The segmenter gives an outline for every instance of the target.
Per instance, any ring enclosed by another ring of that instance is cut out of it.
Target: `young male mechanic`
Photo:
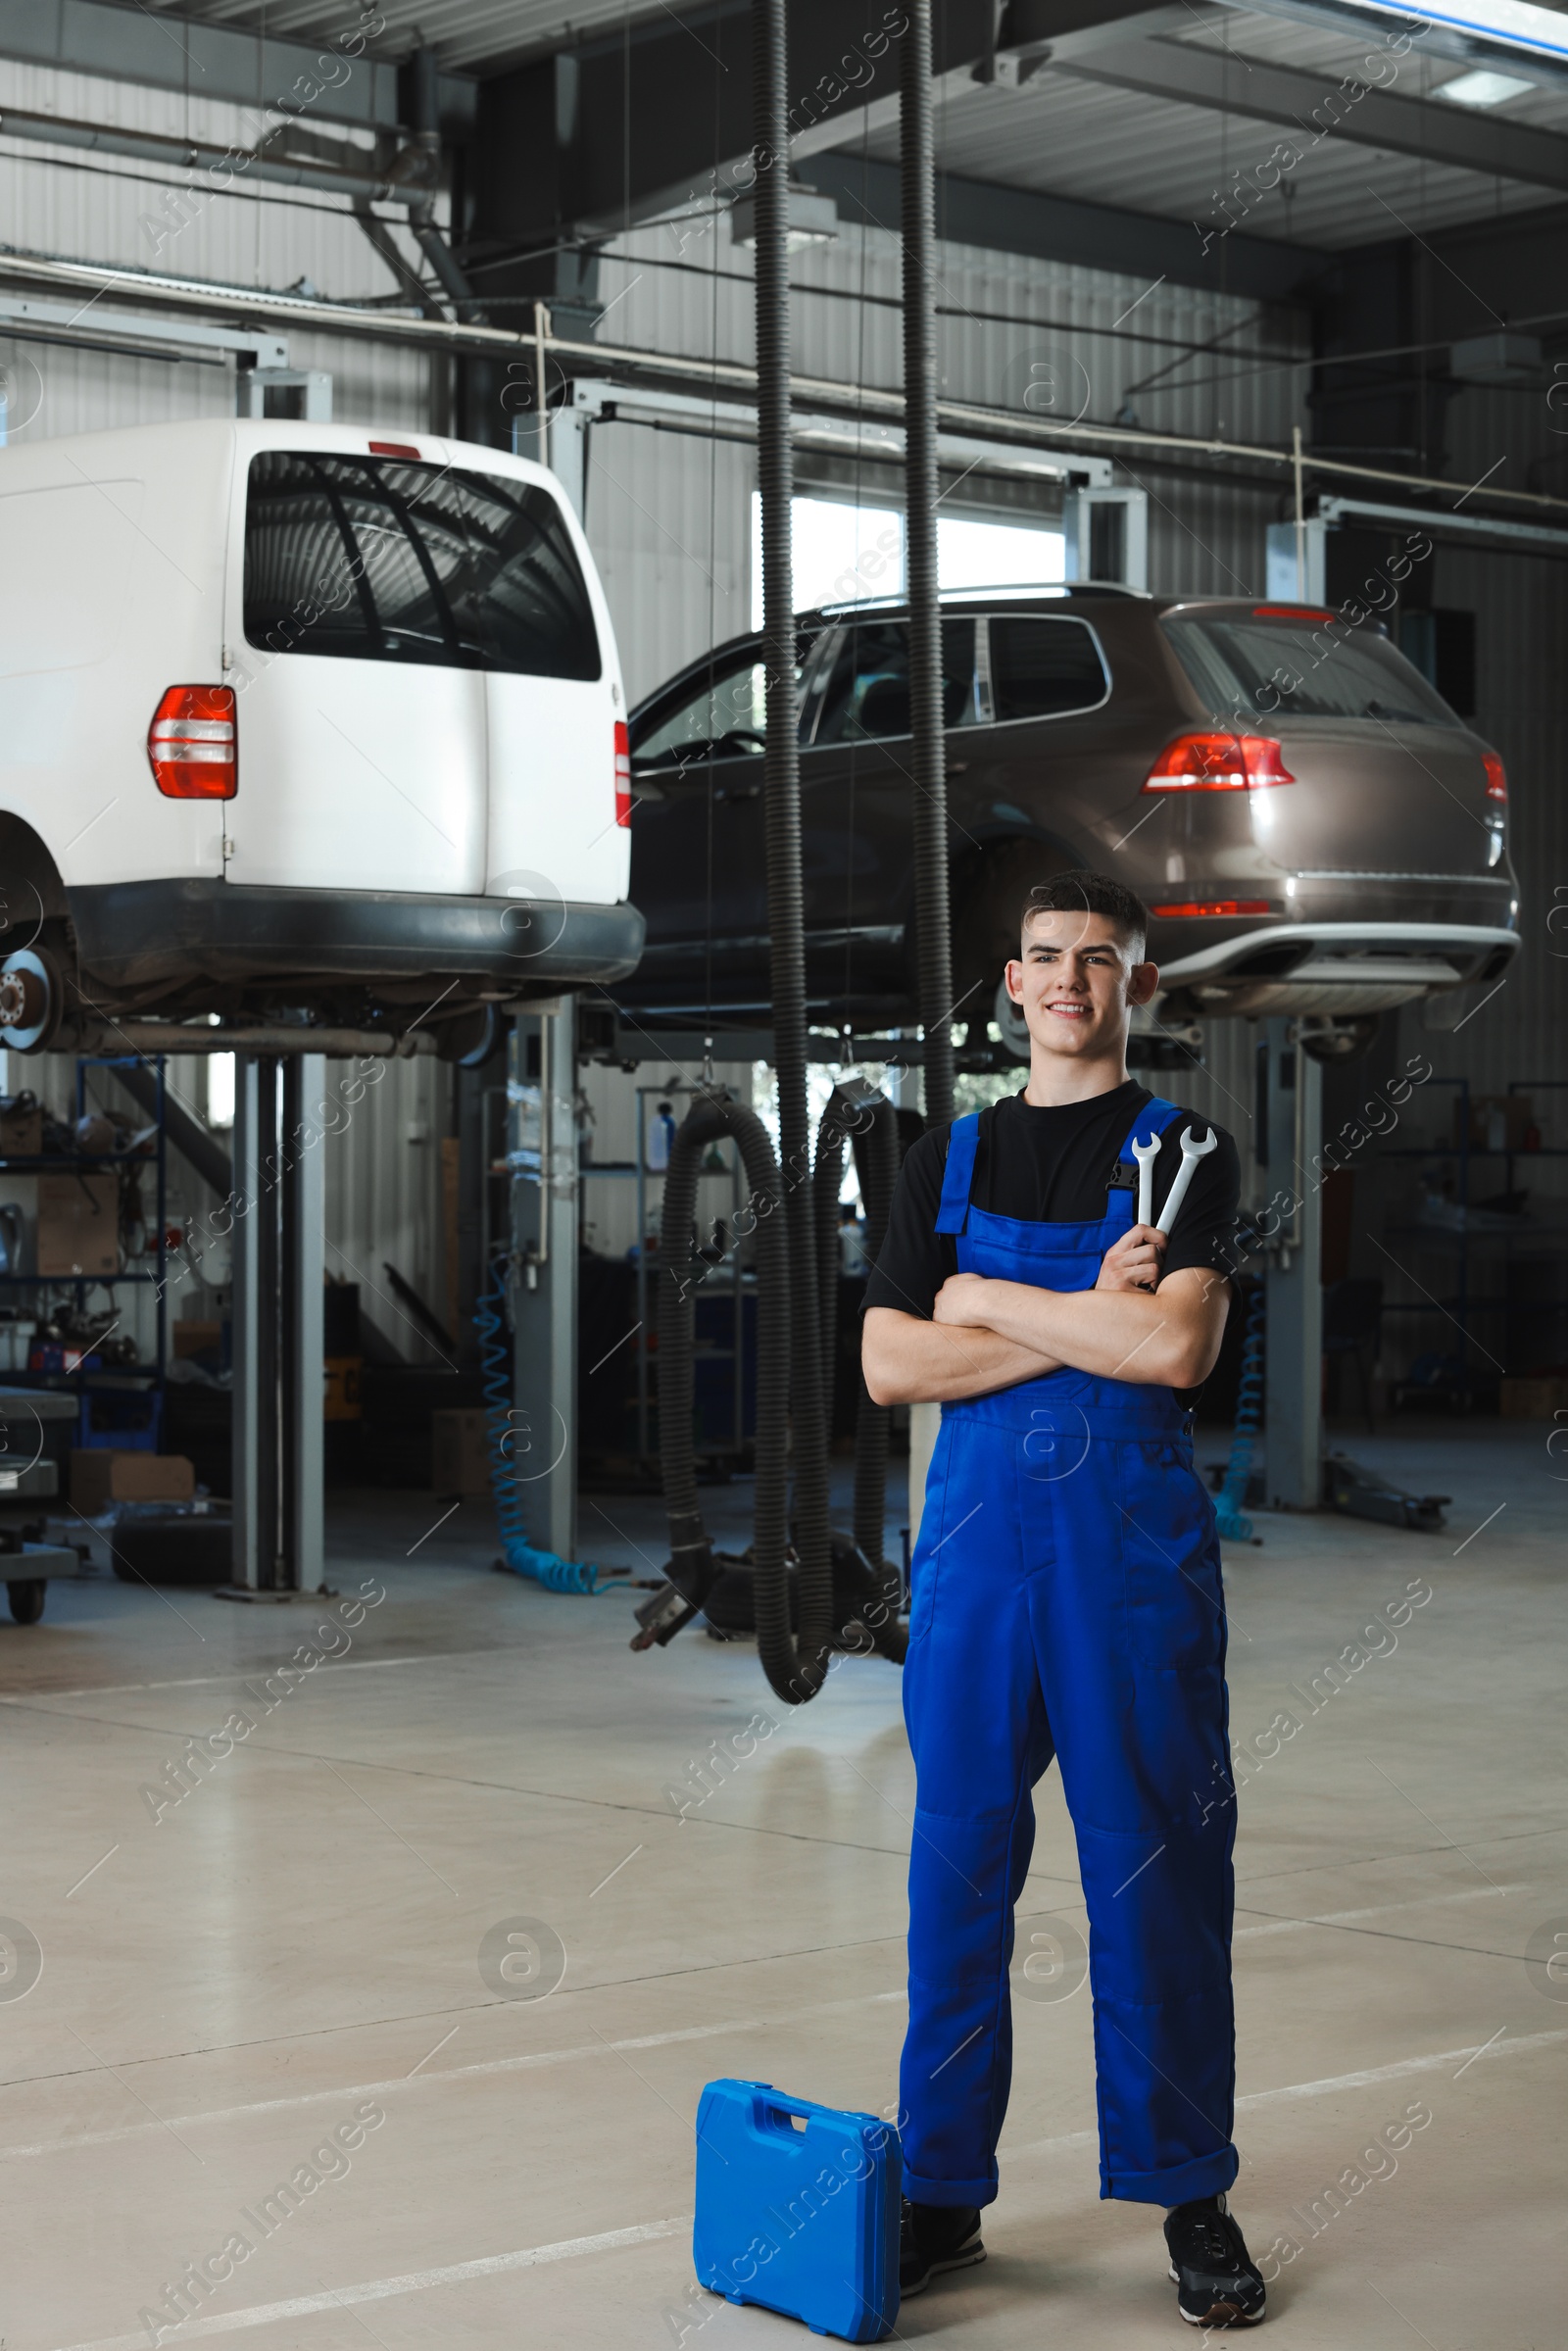
[[[909,2021],[900,2079],[906,2196],[901,2271],[904,2295],[984,2257],[978,2209],[994,2200],[1011,2063],[1008,1965],[1035,1835],[1031,1788],[1056,1755],[1076,1837],[1090,1935],[1102,2195],[1160,2207],[1181,2318],[1212,2327],[1262,2320],[1266,2288],[1224,2199],[1236,2174],[1231,1940],[1235,1812],[1228,1755],[1224,1615],[1214,1513],[1193,1466],[1189,1393],[1212,1371],[1226,1319],[1240,1162],[1228,1135],[1196,1160],[1168,1237],[1155,1229],[1183,1160],[1183,1136],[1203,1145],[1210,1129],[1128,1079],[1129,1013],[1156,991],[1141,901],[1107,877],[1078,872],[1037,886],[1023,914],[1021,954],[1005,970],[1032,1043],[1023,1093],[921,1137],[906,1158],[864,1312],[863,1368],[875,1400],[943,1403],[916,1547],[904,1706],[918,1779],[909,1883]],[[1151,1223],[1137,1222],[1139,1160],[1157,1137]]]

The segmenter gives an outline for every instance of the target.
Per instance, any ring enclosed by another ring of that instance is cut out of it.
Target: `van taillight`
[[[1505,804],[1508,798],[1506,778],[1503,762],[1495,753],[1489,751],[1483,753],[1483,763],[1486,774],[1486,797],[1491,801]]]
[[[630,828],[632,808],[631,775],[628,725],[623,721],[615,721],[613,738],[615,825],[624,828]]]
[[[1215,731],[1184,733],[1166,746],[1150,771],[1142,789],[1147,792],[1191,790],[1203,791],[1250,790],[1293,783],[1296,779],[1284,766],[1281,743],[1271,738]]]
[[[148,736],[148,756],[158,789],[164,796],[179,799],[217,800],[234,798],[237,786],[237,743],[236,699],[233,689],[220,686],[174,686],[166,691],[153,717]]]

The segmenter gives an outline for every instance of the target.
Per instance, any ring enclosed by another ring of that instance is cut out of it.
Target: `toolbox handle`
[[[803,2125],[807,2124],[815,2110],[811,2103],[794,2098],[769,2088],[765,2094],[753,2098],[753,2127],[766,2134],[793,2139],[801,2135],[793,2118],[799,2117]]]

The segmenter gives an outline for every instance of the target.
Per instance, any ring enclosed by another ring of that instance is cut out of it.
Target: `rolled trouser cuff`
[[[1212,2154],[1176,2166],[1143,2174],[1108,2175],[1102,2167],[1101,2197],[1153,2204],[1168,2208],[1226,2191],[1233,2184],[1239,2170],[1239,2157],[1235,2145],[1228,2145]],[[913,2194],[906,2183],[906,2193]]]
[[[983,2208],[997,2199],[998,2181],[996,2175],[972,2180],[926,2180],[906,2169],[903,2174],[903,2193],[911,2203],[946,2208]]]

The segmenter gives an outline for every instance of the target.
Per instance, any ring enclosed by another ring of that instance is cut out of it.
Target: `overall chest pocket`
[[[1116,1479],[1130,1651],[1134,1658],[1151,1665],[1189,1669],[1215,1665],[1223,1652],[1223,1620],[1218,1543],[1211,1502],[1193,1466],[1190,1446],[1174,1442],[1132,1442],[1117,1445]]]

